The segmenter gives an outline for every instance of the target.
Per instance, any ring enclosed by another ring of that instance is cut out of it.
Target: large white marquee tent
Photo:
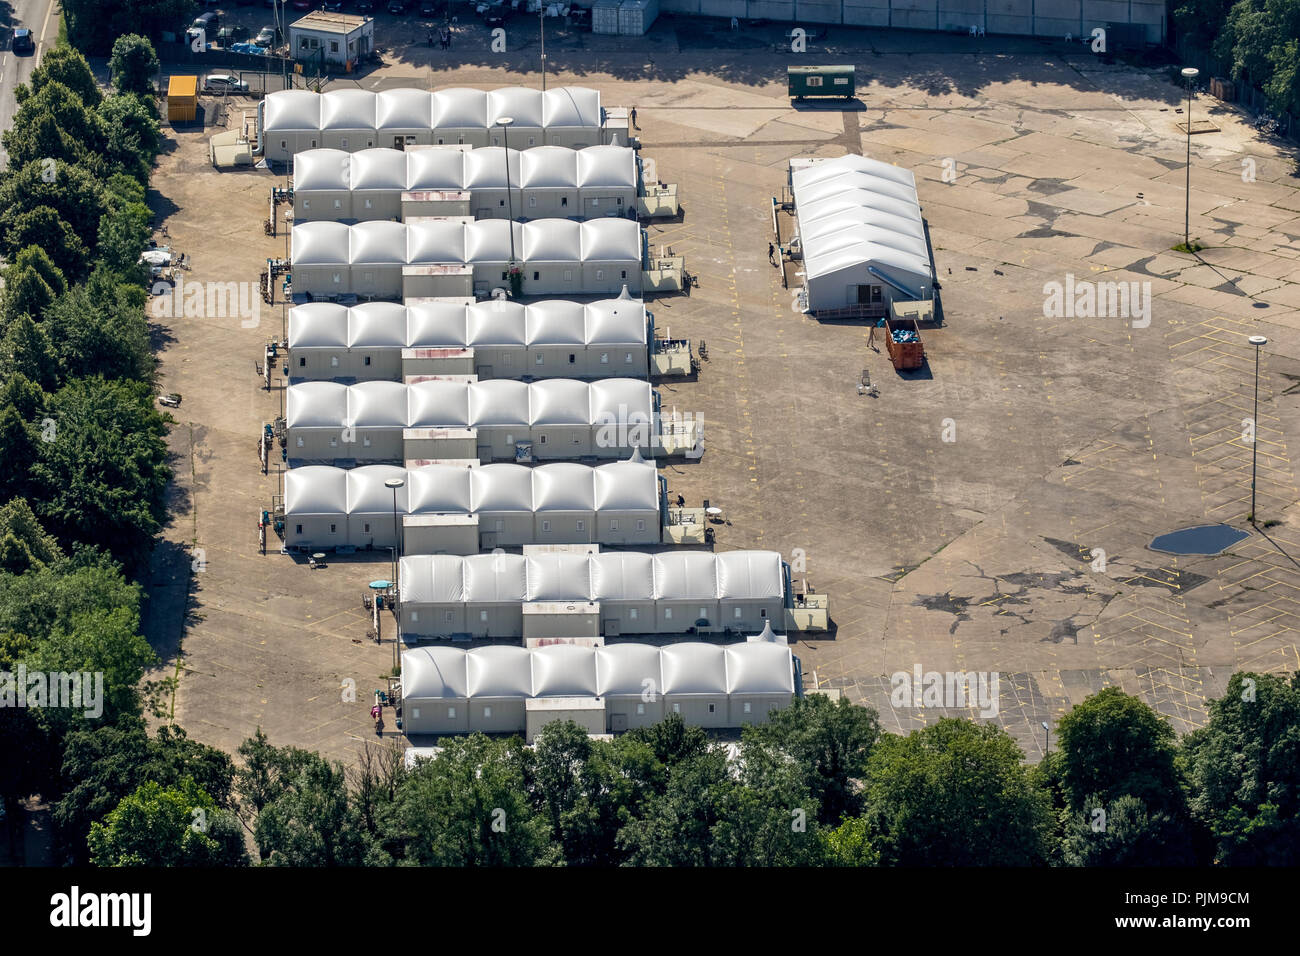
[[[891,301],[927,300],[933,296],[934,276],[913,173],[906,169],[853,154],[837,158],[806,163],[791,173],[809,311],[865,306],[884,316]]]

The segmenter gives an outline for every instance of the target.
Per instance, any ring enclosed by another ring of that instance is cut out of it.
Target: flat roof
[[[192,97],[196,96],[198,76],[172,75],[169,79],[167,97]]]
[[[372,20],[372,18],[355,15],[323,11],[313,11],[291,24],[289,29],[304,29],[322,32],[340,34],[350,34]]]

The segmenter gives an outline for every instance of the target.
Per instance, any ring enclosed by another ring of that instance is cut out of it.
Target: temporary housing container
[[[505,144],[518,148],[547,145],[577,148],[622,141],[618,127],[607,131],[598,91],[581,88],[554,88],[544,92],[516,87],[489,91],[455,88],[433,92],[414,89],[399,89],[376,92],[356,89],[334,90],[321,94],[303,90],[276,91],[267,96],[259,113],[259,140],[267,160],[288,163],[302,150],[328,146],[353,151],[379,146],[402,148],[417,145],[465,145],[474,148]],[[499,120],[508,116],[515,120],[505,135]]]
[[[895,166],[852,154],[824,161],[800,157],[792,162],[791,179],[798,221],[798,246],[802,254],[808,309],[814,313],[849,308],[867,317],[883,317],[894,300],[911,301],[933,298],[934,275],[913,174]]]
[[[723,629],[716,622],[727,617],[725,629],[735,633],[761,629],[768,624],[782,629],[786,587],[780,556],[776,552],[756,551],[721,552],[688,551],[643,552],[633,551],[597,552],[589,554],[530,555],[517,564],[488,565],[522,575],[505,603],[544,602],[598,606],[601,634],[608,638],[629,634],[681,634]],[[472,630],[482,611],[466,576],[480,559],[505,556],[455,557],[413,554],[409,554],[400,561],[401,629],[408,638],[449,638],[464,630]],[[500,588],[492,592],[494,636],[523,637],[523,626],[519,607],[503,613]],[[754,569],[746,603],[753,607],[740,618],[722,613],[736,606],[736,567]],[[695,623],[701,618],[709,622],[708,627]],[[690,554],[689,561],[676,560]]]
[[[197,90],[198,77],[194,75],[188,76],[174,75],[169,78],[167,96],[167,118],[170,123],[187,123],[195,121],[197,114],[198,95]]]
[[[786,644],[748,643],[724,647],[693,642],[661,647],[628,643],[597,647],[558,645],[532,648],[492,645],[468,649],[446,646],[424,646],[403,651],[401,669],[404,730],[411,735],[441,735],[470,732],[529,733],[531,739],[549,719],[577,719],[585,726],[589,714],[596,714],[596,725],[585,728],[590,732],[618,732],[655,723],[669,713],[678,713],[690,725],[715,728],[765,722],[771,711],[790,706],[795,694],[792,653]]]
[[[409,224],[390,222],[363,222],[352,225],[322,221],[294,225],[292,233],[292,283],[295,302],[354,295],[385,300],[431,294],[419,281],[425,267],[472,270],[473,289],[486,295],[491,288],[508,286],[510,264],[521,271],[523,296],[617,294],[625,288],[635,293],[640,291],[644,241],[638,223],[624,219],[605,219],[583,222],[547,218],[521,224],[497,220],[467,222],[452,220],[423,220]]]
[[[284,481],[285,547],[303,550],[391,547],[397,537],[393,532],[394,495],[382,482],[393,477],[405,480],[397,490],[395,508],[399,524],[422,529],[406,538],[406,554],[444,552],[465,547],[465,520],[446,525],[444,537],[424,519],[443,516],[471,519],[481,549],[538,544],[601,543],[615,545],[647,545],[660,541],[660,488],[654,464],[632,460],[593,466],[557,462],[530,468],[505,462],[470,468],[438,463],[409,469],[388,465],[367,465],[351,469],[313,465],[287,470]],[[383,505],[377,513],[369,508],[377,502]]]

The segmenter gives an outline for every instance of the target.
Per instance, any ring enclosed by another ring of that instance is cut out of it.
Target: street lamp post
[[[503,116],[498,119],[497,123],[502,129],[506,171],[506,187],[508,207],[508,217],[510,241],[510,266],[512,270],[515,265],[515,249],[513,235],[513,215],[511,181],[508,141],[508,127],[514,123],[513,117]]]
[[[396,583],[398,575],[398,563],[401,551],[401,537],[397,514],[396,494],[398,489],[403,487],[405,483],[404,479],[393,477],[385,480],[384,485],[392,490],[393,500],[393,514],[394,534],[396,549],[393,554],[392,569],[392,580]]]
[[[1191,251],[1189,234],[1190,204],[1190,154],[1192,87],[1192,83],[1199,74],[1199,69],[1192,67],[1186,67],[1181,70],[1181,74],[1187,82],[1187,109],[1185,118],[1187,135],[1185,208],[1185,233],[1184,246],[1187,251]]]
[[[1044,753],[1044,757],[1046,757],[1049,751],[1050,743],[1050,729],[1049,724],[1045,721],[1041,721],[1041,725],[1045,732]]]
[[[546,0],[538,0],[539,4],[539,31],[541,47],[541,89],[543,93],[546,89],[546,63],[544,27],[545,7]]]
[[[1252,526],[1256,525],[1256,485],[1258,434],[1258,395],[1260,350],[1263,345],[1267,344],[1267,338],[1261,335],[1255,335],[1248,338],[1249,343],[1255,347],[1255,366],[1254,397],[1252,423],[1252,468],[1250,522]]]

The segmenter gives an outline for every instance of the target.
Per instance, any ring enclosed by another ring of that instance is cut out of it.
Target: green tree
[[[816,818],[823,824],[834,824],[846,815],[858,815],[862,809],[860,786],[871,751],[881,734],[875,710],[852,704],[845,698],[833,703],[826,695],[815,694],[793,700],[790,708],[770,713],[767,723],[743,728],[743,751],[746,762],[766,761],[779,765],[792,763],[803,770],[803,784],[817,802]]]
[[[106,133],[101,119],[93,107],[88,107],[76,93],[61,82],[51,81],[35,92],[23,97],[10,128],[3,133],[2,141],[9,154],[10,169],[22,169],[32,162],[52,159],[83,167],[97,175],[103,175],[108,165],[101,155]]]
[[[280,776],[281,790],[257,813],[253,831],[261,859],[271,866],[356,866],[365,862],[369,847],[365,832],[350,801],[342,764],[328,761],[316,754],[298,751],[284,764],[294,769]]]
[[[151,386],[142,382],[107,381],[101,378],[73,379],[50,399],[48,414],[57,424],[57,439],[41,443],[41,453],[31,472],[38,493],[36,509],[45,524],[61,541],[78,541],[100,547],[129,562],[139,561],[149,549],[165,512],[164,495],[171,469],[166,465],[165,423],[155,408]]]
[[[151,232],[151,211],[142,203],[131,203],[109,210],[101,219],[99,225],[97,255],[100,264],[111,273],[129,282],[141,285],[145,283],[148,273],[138,260],[146,248]]]
[[[867,812],[882,862],[887,865],[1012,866],[1040,864],[1046,860],[1050,812],[1045,796],[1033,787],[1021,762],[1023,755],[1010,736],[994,725],[947,718],[904,737],[883,736],[868,761]]]
[[[44,324],[49,331],[62,375],[67,379],[100,375],[107,379],[150,380],[155,367],[144,310],[147,292],[139,286],[121,281],[118,275],[106,269],[97,269],[86,283],[75,286],[47,309]]]
[[[69,24],[69,34],[76,46],[94,55],[108,55],[116,38],[127,33],[139,33],[157,41],[163,32],[182,33],[194,15],[195,9],[193,0],[64,0],[62,7]]]
[[[0,469],[0,498],[6,499],[23,497],[28,493],[30,484],[30,468],[37,455],[37,439],[34,426],[25,420],[13,405],[0,407],[0,461],[4,462],[4,467]],[[22,548],[18,547],[11,557],[20,566],[12,569],[17,570],[27,565],[23,560]]]
[[[133,33],[119,36],[113,43],[109,64],[113,84],[118,93],[148,94],[152,91],[153,79],[159,69],[159,59],[150,40],[146,37]]]
[[[33,568],[50,566],[64,557],[55,539],[44,531],[27,501],[20,497],[14,497],[0,508],[0,571],[12,574],[21,574]],[[4,414],[14,411],[10,407],[0,417],[0,437],[4,433]],[[4,453],[3,437],[0,438],[0,456]]]
[[[161,144],[160,123],[146,100],[132,94],[121,94],[106,99],[99,108],[98,113],[104,124],[106,133],[105,156],[111,164],[141,183],[148,183],[151,165],[158,154]]]
[[[53,388],[57,382],[58,367],[50,340],[45,330],[24,313],[18,316],[9,323],[0,339],[0,376],[7,377],[20,374],[44,388]]]
[[[822,831],[825,862],[829,865],[840,866],[875,866],[879,864],[879,853],[872,844],[869,821],[864,817],[847,818],[835,829]]]
[[[1272,674],[1234,673],[1222,698],[1210,702],[1210,722],[1183,738],[1180,760],[1187,772],[1192,813],[1212,830],[1216,841],[1216,861],[1222,864],[1296,866],[1300,861],[1300,674],[1287,680]]]
[[[88,862],[87,838],[92,823],[102,819],[118,802],[148,780],[165,787],[177,787],[188,777],[223,810],[232,810],[233,763],[227,753],[189,739],[180,727],[162,726],[151,739],[141,718],[129,717],[107,726],[84,726],[69,733],[63,749],[61,775],[63,792],[53,809],[54,830],[69,861],[79,866]]]
[[[23,103],[33,94],[40,92],[52,83],[61,84],[78,97],[87,108],[95,108],[101,100],[101,92],[85,57],[75,46],[65,45],[52,47],[44,53],[39,66],[32,71],[27,87],[19,86],[16,91],[18,102]]]
[[[386,845],[402,848],[405,863],[427,866],[532,866],[559,863],[559,849],[552,843],[548,818],[531,808],[522,770],[521,742],[516,738],[500,741],[478,734],[442,740],[443,749],[434,759],[421,762],[404,780],[384,824]]]
[[[1197,852],[1195,836],[1186,825],[1186,821],[1164,810],[1149,810],[1146,804],[1137,796],[1123,795],[1107,803],[1098,794],[1082,801],[1083,811],[1069,814],[1062,850],[1062,860],[1066,865],[1100,867],[1199,866],[1210,862]]]
[[[96,244],[101,219],[106,207],[104,191],[100,180],[85,168],[58,161],[51,166],[41,161],[31,161],[0,181],[0,226],[6,238],[5,253],[15,257],[33,243],[19,244],[10,240],[9,233],[24,216],[41,208],[50,208],[68,225],[88,250]],[[50,254],[49,261],[59,267],[57,258]]]
[[[56,210],[48,206],[40,206],[12,217],[0,211],[0,252],[5,252],[7,248],[20,248],[35,244],[40,245],[62,272],[75,280],[84,277],[90,268],[89,250],[71,226],[61,218]],[[0,202],[4,190],[0,187]]]
[[[20,315],[27,315],[39,321],[48,307],[58,295],[37,270],[30,267],[23,268],[11,267],[6,269],[3,306],[0,310],[0,324],[6,324]]]
[[[231,815],[218,809],[213,799],[187,778],[174,787],[164,788],[155,781],[147,781],[126,797],[100,822],[92,823],[88,839],[92,864],[102,867],[171,866],[242,866],[248,863],[241,830]]]

